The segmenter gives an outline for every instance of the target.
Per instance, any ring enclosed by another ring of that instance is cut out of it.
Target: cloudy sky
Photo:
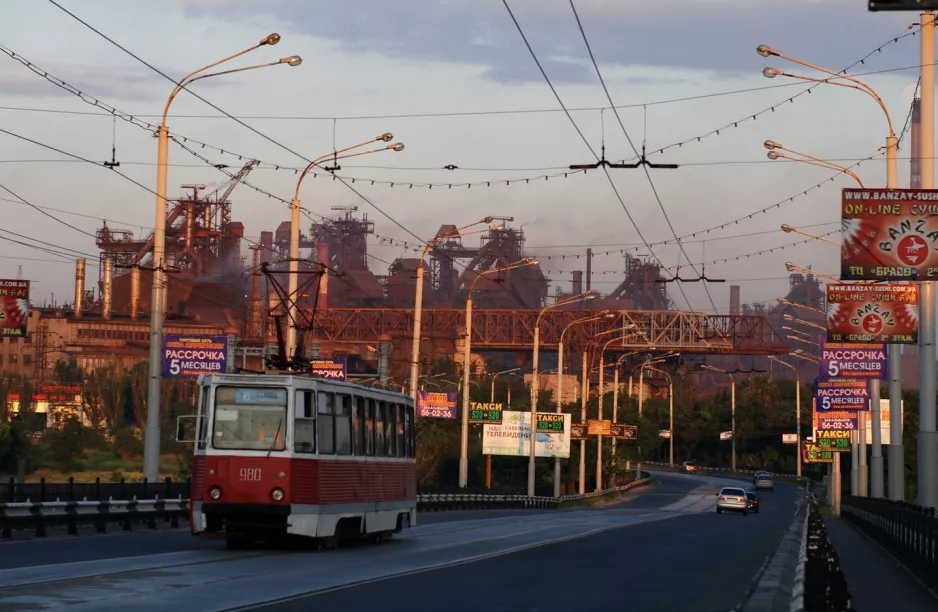
[[[764,139],[847,165],[877,154],[888,132],[883,113],[872,99],[845,88],[822,86],[793,100],[808,84],[789,78],[764,79],[760,70],[770,65],[811,77],[818,74],[754,52],[759,43],[832,70],[844,69],[892,39],[914,31],[915,13],[868,13],[858,0],[576,0],[576,9],[622,123],[610,111],[568,0],[509,0],[508,4],[573,120],[591,147],[587,147],[550,90],[501,0],[56,0],[63,7],[173,79],[248,46],[275,30],[283,40],[229,64],[233,68],[301,54],[304,63],[238,74],[192,86],[207,100],[267,136],[252,132],[185,92],[174,104],[169,126],[176,135],[213,146],[190,145],[205,159],[237,168],[252,157],[263,162],[247,181],[288,201],[296,184],[293,169],[311,158],[390,130],[407,148],[342,163],[341,175],[355,179],[354,190],[325,178],[304,182],[302,204],[316,215],[334,215],[334,206],[356,206],[374,222],[379,236],[413,244],[431,237],[442,224],[464,225],[486,215],[513,217],[556,285],[569,289],[569,271],[583,267],[586,247],[605,253],[594,260],[594,288],[610,292],[621,279],[622,251],[647,241],[665,266],[742,257],[706,266],[706,275],[741,285],[745,302],[772,301],[787,291],[785,260],[836,275],[839,252],[829,244],[815,242],[757,256],[800,239],[777,230],[783,222],[821,235],[838,229],[839,188],[853,183],[818,167],[765,159]],[[52,75],[94,100],[154,123],[172,84],[46,0],[5,0],[0,43],[0,178],[3,218],[0,246],[0,277],[14,277],[20,264],[25,277],[35,280],[34,301],[71,296],[73,263],[9,240],[97,256],[92,236],[101,223],[145,233],[153,222],[156,142],[148,131],[117,120],[116,147],[121,172],[141,185],[9,133],[97,162],[110,159],[114,125],[109,115],[41,76]],[[907,35],[851,69],[881,93],[899,133],[906,121],[918,74],[919,38]],[[233,193],[234,215],[252,238],[290,218],[287,205],[240,185]],[[610,161],[635,157],[624,131],[638,149],[645,142],[652,162],[681,164],[678,170],[649,170],[661,205],[641,168],[563,176],[569,164],[593,163],[603,141]],[[171,196],[185,183],[219,184],[228,178],[179,146],[172,146],[169,183]],[[686,298],[694,309],[727,311],[730,283],[711,285],[712,305],[701,284],[685,285]],[[406,253],[405,247],[375,238],[370,252],[386,263]],[[879,158],[856,169],[868,186],[884,184],[884,162]],[[682,256],[663,210],[679,238],[734,221],[780,203],[769,211],[685,241]],[[908,185],[908,149],[900,150],[900,181]],[[677,288],[671,292],[679,308],[688,306]],[[383,274],[388,264],[374,259],[371,267]],[[47,216],[17,199],[45,208]]]

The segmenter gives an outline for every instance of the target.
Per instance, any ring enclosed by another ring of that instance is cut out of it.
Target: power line
[[[85,235],[95,238],[95,235],[79,228],[48,213],[40,207],[36,206],[17,194],[1,183],[0,184],[0,188],[19,200],[22,203],[36,210],[42,214],[67,227]]]
[[[561,108],[581,139],[596,159],[600,159],[568,110],[540,62],[509,5],[507,0],[502,0],[505,7],[525,45],[543,77]],[[624,202],[615,184],[604,164],[603,171],[619,202],[643,243],[647,246],[648,242],[645,238]],[[691,308],[690,303],[682,287],[677,285],[689,309]],[[663,263],[653,252],[649,246],[649,250],[661,266],[665,267]]]

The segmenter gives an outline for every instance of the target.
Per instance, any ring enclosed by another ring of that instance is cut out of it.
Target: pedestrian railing
[[[852,610],[852,602],[845,576],[841,568],[837,554],[830,539],[822,516],[815,501],[808,509],[804,555],[804,566],[802,580],[802,599],[797,598],[797,581],[795,595],[792,599],[791,610],[810,612],[847,611]]]
[[[938,517],[934,508],[925,508],[910,503],[874,498],[864,498],[848,496],[842,499],[840,515],[880,544],[915,574],[931,589],[938,590]]]

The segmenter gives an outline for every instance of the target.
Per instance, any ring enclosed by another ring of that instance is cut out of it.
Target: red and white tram
[[[416,524],[417,503],[413,399],[403,394],[366,386],[299,375],[226,374],[201,376],[199,413],[196,417],[190,520],[192,534],[207,538],[237,539],[286,535],[328,539],[386,537]]]

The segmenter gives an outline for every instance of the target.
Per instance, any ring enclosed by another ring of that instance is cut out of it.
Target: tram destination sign
[[[827,284],[827,339],[832,342],[882,343],[892,344],[918,344],[918,284]]]
[[[841,276],[842,280],[905,281],[938,280],[938,190],[915,189],[852,189],[842,190],[842,220],[843,244],[841,252]]]
[[[503,403],[498,403],[469,402],[469,424],[501,424],[503,417]]]
[[[882,379],[887,377],[887,358],[884,344],[833,342],[822,342],[820,358],[819,377],[823,379],[843,378],[848,379]]]
[[[201,374],[225,374],[227,370],[228,336],[191,335],[177,334],[164,334],[162,338],[161,362],[161,372],[163,378],[196,378]]]

